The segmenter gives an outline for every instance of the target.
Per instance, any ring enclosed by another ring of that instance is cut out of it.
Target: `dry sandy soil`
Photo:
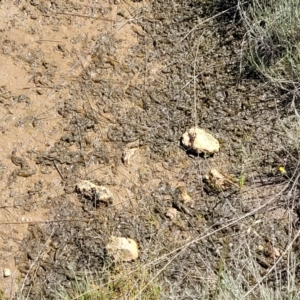
[[[13,295],[16,290],[19,274],[14,258],[22,240],[28,233],[28,223],[49,221],[49,210],[44,208],[44,203],[65,193],[60,170],[41,168],[34,161],[38,152],[49,150],[64,133],[65,124],[57,110],[70,95],[69,88],[91,61],[91,55],[99,42],[113,38],[119,41],[114,56],[103,54],[104,63],[109,66],[122,63],[129,48],[137,44],[137,37],[130,20],[137,9],[145,4],[135,3],[115,5],[107,1],[28,1],[2,1],[0,5],[1,23],[1,41],[2,49],[0,57],[1,71],[1,210],[0,218],[1,226],[1,275],[5,267],[12,271],[11,277],[1,280],[1,288],[6,296]],[[83,111],[85,106],[89,106],[93,110],[93,105],[87,97],[76,102],[78,112]],[[22,166],[14,162],[13,155],[22,160],[28,167],[21,175]],[[112,80],[123,81],[122,77],[118,73],[107,76]],[[94,163],[87,161],[88,167],[85,172],[92,172]],[[97,143],[97,134],[90,136],[91,143]],[[75,201],[71,195],[65,201]],[[131,83],[129,79],[124,85]],[[110,119],[103,116],[104,121]],[[122,12],[123,17],[118,16]],[[125,14],[128,18],[124,19]]]
[[[216,282],[221,258],[239,269],[244,262],[235,261],[247,248],[253,255],[262,275],[267,273],[286,248],[294,232],[297,210],[295,184],[287,194],[288,180],[276,171],[283,164],[292,175],[297,154],[284,129],[290,113],[284,104],[288,97],[265,85],[258,78],[238,76],[241,33],[227,18],[208,18],[202,6],[192,1],[134,1],[76,0],[70,1],[52,0],[12,1],[4,0],[0,2],[0,66],[0,150],[1,201],[0,220],[0,288],[7,299],[24,295],[29,299],[57,299],[57,290],[71,280],[64,262],[73,263],[76,270],[100,270],[105,260],[104,246],[110,235],[128,236],[137,240],[141,251],[140,263],[159,257],[156,268],[161,271],[162,299],[195,299],[206,296],[204,288],[196,289],[204,282]],[[180,136],[196,122],[214,134],[221,143],[221,152],[211,157],[193,156],[180,147]],[[112,204],[94,205],[76,193],[75,186],[82,179],[109,186],[114,196]],[[215,167],[228,179],[226,186],[217,187],[205,177]],[[179,194],[185,188],[194,200],[183,205]],[[123,161],[125,151],[132,151],[133,155],[128,163]],[[169,208],[175,208],[178,214],[174,221],[168,214]],[[283,282],[286,275],[283,258],[280,265]],[[174,264],[167,265],[165,253],[170,253]],[[4,268],[11,270],[11,276],[3,277]],[[272,250],[258,252],[256,248]]]

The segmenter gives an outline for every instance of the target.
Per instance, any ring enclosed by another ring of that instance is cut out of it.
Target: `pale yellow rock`
[[[177,186],[178,196],[178,200],[182,202],[183,204],[187,204],[191,202],[192,202],[192,198],[187,192],[186,188],[183,186],[179,186],[178,188]]]
[[[182,135],[182,143],[185,148],[190,151],[197,153],[205,153],[207,154],[214,153],[218,152],[220,147],[219,142],[219,141],[210,134],[203,129],[196,127],[192,127]]]
[[[10,277],[11,275],[11,270],[7,268],[4,268],[3,272],[3,276],[6,277]]]
[[[108,204],[111,204],[113,200],[113,196],[109,189],[107,187],[103,186],[98,186],[87,180],[81,180],[76,186],[76,190],[84,196],[91,199],[95,199],[98,201],[104,202]]]
[[[278,248],[274,247],[273,247],[272,251],[273,249],[273,256],[276,257],[280,257],[281,255],[280,250]]]
[[[209,178],[209,180],[215,184],[221,187],[225,186],[223,185],[229,180],[226,177],[217,170],[215,169],[211,169],[207,178]]]
[[[111,236],[110,241],[106,246],[107,253],[111,256],[117,261],[122,261],[126,262],[135,260],[137,259],[139,254],[138,250],[138,246],[135,240],[128,238]]]
[[[224,175],[217,170],[215,169],[211,169],[209,173],[204,177],[207,183],[208,183],[217,189],[222,189],[226,187],[226,186],[228,187],[232,185],[236,186],[234,187],[239,187],[232,179],[230,176],[226,175]]]

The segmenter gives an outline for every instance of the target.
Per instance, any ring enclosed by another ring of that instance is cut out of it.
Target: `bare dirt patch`
[[[28,234],[27,224],[37,222],[43,222],[51,220],[47,206],[51,206],[51,199],[56,199],[65,193],[59,166],[36,164],[37,154],[52,148],[64,134],[66,123],[57,111],[66,98],[70,98],[70,86],[88,65],[91,60],[91,55],[97,44],[112,36],[120,41],[113,57],[108,53],[103,53],[103,63],[108,67],[107,79],[118,81],[122,80],[117,72],[111,75],[117,64],[121,64],[130,47],[137,43],[137,38],[128,21],[116,14],[120,10],[131,18],[130,11],[135,12],[142,4],[114,5],[107,2],[99,3],[76,1],[65,3],[58,1],[32,1],[27,3],[22,1],[3,1],[0,6],[1,18],[1,38],[2,51],[0,56],[1,70],[1,187],[2,200],[1,213],[1,275],[6,267],[12,271],[12,277],[1,280],[4,296],[12,296],[19,287],[18,280],[20,274],[15,260],[21,240]],[[22,167],[13,163],[12,152],[16,151],[15,157],[30,166],[32,173],[20,172]],[[74,102],[77,112],[83,111],[92,104],[85,98]],[[99,139],[98,134],[89,134],[90,144]],[[75,201],[73,196],[66,196],[65,201]],[[96,178],[97,174],[87,168],[84,172],[91,172]],[[96,80],[101,75],[95,73]],[[86,165],[94,165],[87,160]]]

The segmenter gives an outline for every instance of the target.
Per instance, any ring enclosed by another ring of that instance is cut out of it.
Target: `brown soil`
[[[22,1],[2,1],[0,5],[1,20],[0,22],[2,51],[0,55],[1,73],[1,164],[1,187],[2,201],[0,217],[1,230],[0,248],[2,249],[0,259],[1,277],[5,268],[9,268],[13,275],[0,281],[5,296],[13,296],[18,286],[19,271],[14,259],[19,249],[20,242],[28,234],[27,227],[29,223],[49,221],[49,210],[43,207],[45,202],[65,194],[61,176],[57,169],[41,170],[34,162],[37,153],[51,148],[63,134],[64,123],[56,110],[63,99],[69,96],[68,87],[88,65],[93,51],[101,37],[106,38],[112,36],[119,41],[114,58],[104,56],[108,64],[121,64],[129,48],[137,43],[137,37],[129,21],[116,14],[121,11],[130,18],[137,9],[146,4],[136,3],[115,5],[104,1],[96,4],[89,1],[74,1],[66,3],[59,1],[33,1],[26,3]],[[11,158],[14,149],[18,156],[25,160],[36,173],[27,177],[13,175],[20,167],[13,164]],[[120,169],[118,177],[114,176],[117,182],[126,177],[134,182],[134,177],[130,173],[135,171]],[[116,187],[115,192],[119,202],[127,202],[128,195]],[[93,173],[96,178],[98,174],[93,163],[89,163],[86,173]],[[85,109],[79,105],[92,105],[92,103],[83,104],[87,99],[78,102],[78,110]],[[69,195],[64,201],[74,201],[74,196]],[[122,77],[115,73],[115,81],[121,81]],[[96,134],[90,139],[98,139]],[[101,170],[108,176],[107,170]]]

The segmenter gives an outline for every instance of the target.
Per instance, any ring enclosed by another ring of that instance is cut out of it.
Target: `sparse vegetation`
[[[147,285],[150,279],[150,275],[146,269],[141,267],[136,264],[136,269],[130,272],[129,273],[130,265],[121,266],[117,269],[102,270],[100,274],[87,275],[83,278],[76,278],[71,288],[66,289],[58,286],[57,297],[58,299],[69,300],[99,300],[134,299],[142,289],[144,291],[138,299],[145,300],[158,300],[162,292],[160,284],[155,281],[148,285]]]
[[[240,2],[240,10],[244,25],[247,31],[245,35],[245,46],[244,53],[251,69],[259,73],[270,82],[286,90],[293,89],[299,89],[300,85],[300,29],[300,9],[299,2],[295,0],[273,0],[269,1],[265,0],[260,1],[252,0],[245,10]]]

